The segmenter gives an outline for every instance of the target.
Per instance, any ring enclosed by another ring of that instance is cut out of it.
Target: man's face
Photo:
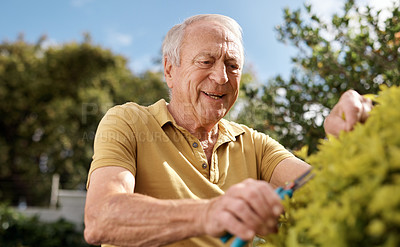
[[[171,102],[171,107],[178,108],[185,117],[202,124],[207,124],[219,121],[229,110],[237,99],[242,69],[243,60],[240,42],[233,34],[215,22],[210,22],[202,21],[193,24],[187,28],[181,49],[180,58],[180,66],[170,65],[170,77],[166,76],[167,83],[171,90],[172,97]]]

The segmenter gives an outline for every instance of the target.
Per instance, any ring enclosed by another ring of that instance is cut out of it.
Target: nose
[[[228,78],[227,73],[226,66],[225,64],[221,62],[222,63],[217,63],[213,66],[213,70],[209,78],[219,84],[224,84],[228,82]]]

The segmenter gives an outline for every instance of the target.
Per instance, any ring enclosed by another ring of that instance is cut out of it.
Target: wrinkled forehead
[[[186,28],[184,38],[182,44],[183,45],[194,42],[200,44],[211,40],[215,40],[223,43],[223,42],[227,43],[231,50],[236,50],[239,52],[239,56],[243,59],[243,47],[241,42],[239,38],[232,32],[230,30],[219,23],[214,21],[199,21],[194,23],[193,23]]]

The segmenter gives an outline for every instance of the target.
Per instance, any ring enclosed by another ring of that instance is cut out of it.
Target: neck
[[[178,125],[184,128],[201,141],[213,139],[213,137],[217,136],[218,132],[218,120],[214,121],[210,121],[196,116],[189,116],[181,113],[183,112],[176,109],[169,104],[167,106],[168,110],[171,114]]]

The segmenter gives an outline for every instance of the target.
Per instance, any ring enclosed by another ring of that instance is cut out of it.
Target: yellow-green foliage
[[[290,247],[315,246],[400,246],[400,87],[385,88],[383,87],[376,100],[377,104],[366,123],[357,125],[353,131],[348,133],[342,133],[338,139],[330,138],[321,144],[319,152],[306,159],[314,168],[316,175],[310,182],[294,194],[293,198],[285,200],[286,213],[282,220],[281,227],[278,234],[269,237],[267,246],[286,246]]]

